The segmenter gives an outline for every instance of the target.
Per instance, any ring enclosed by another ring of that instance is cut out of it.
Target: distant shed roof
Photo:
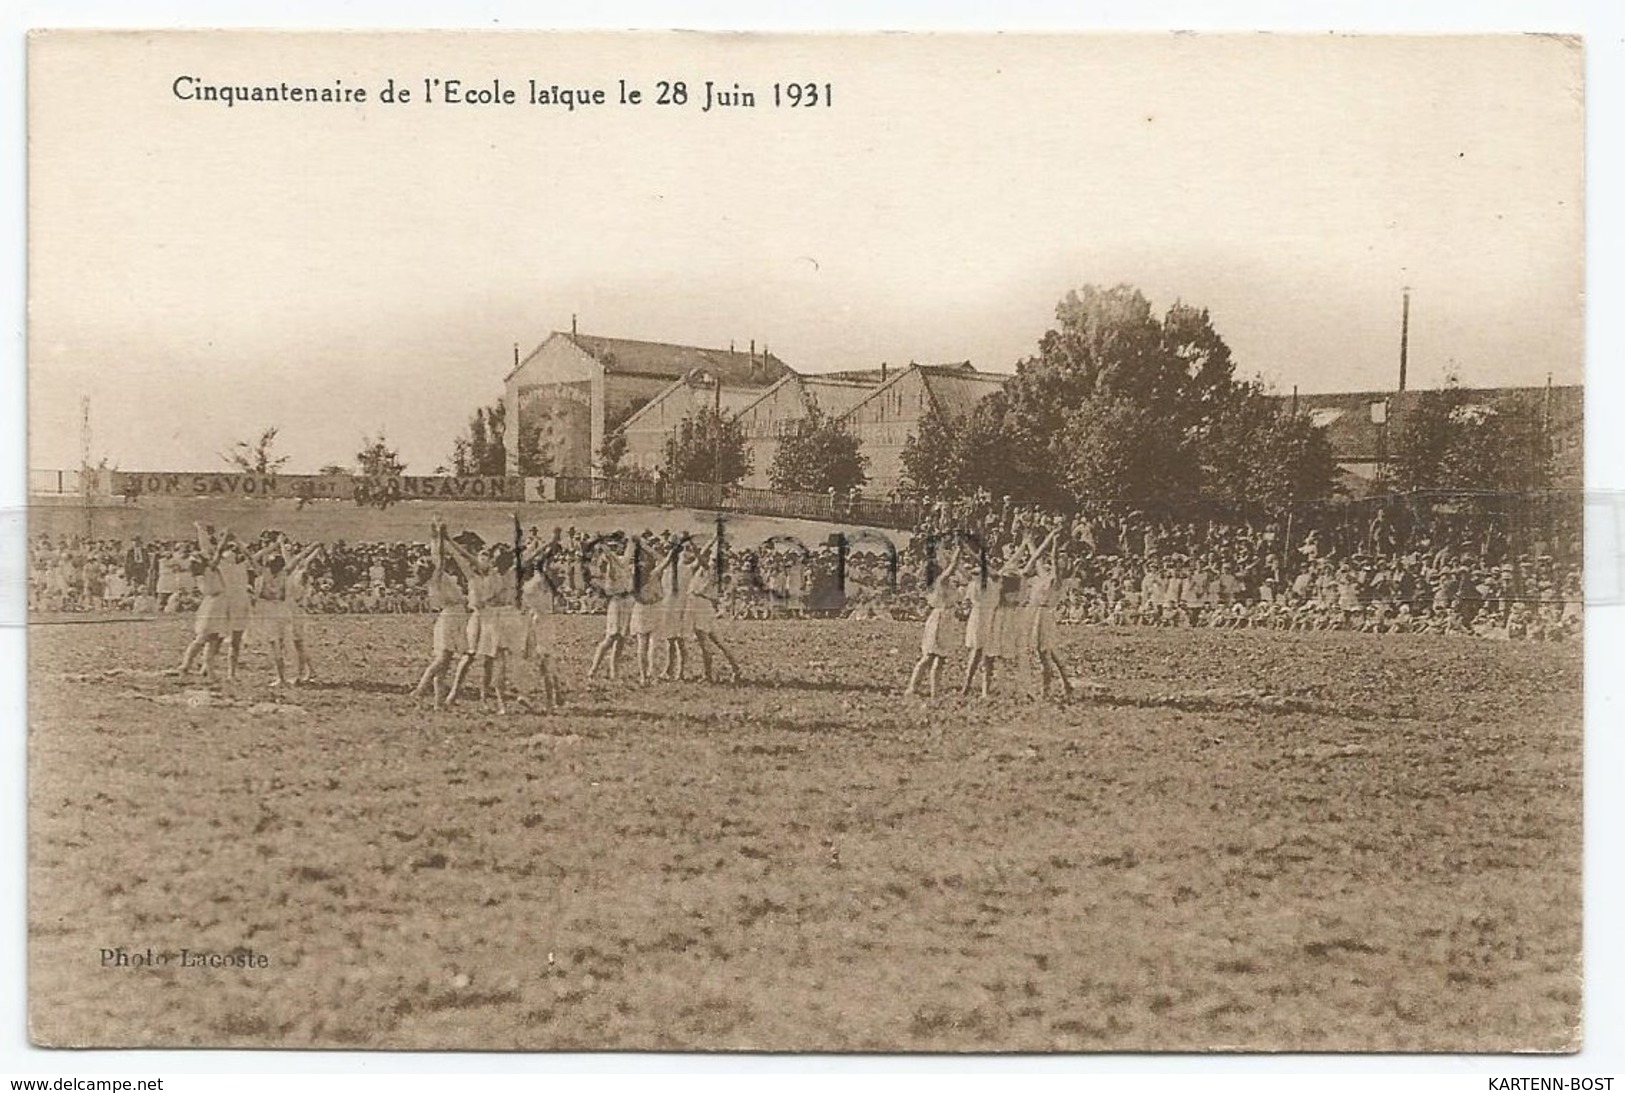
[[[921,377],[938,411],[949,418],[959,418],[969,414],[982,400],[1003,387],[1009,376],[975,371],[967,361],[962,364],[943,366],[920,366]]]
[[[789,367],[770,353],[706,348],[568,333],[567,338],[603,365],[608,372],[678,379],[695,370],[702,370],[719,377],[725,386],[769,386],[792,371]]]
[[[510,371],[509,378],[538,354],[543,347],[558,338],[569,342],[600,363],[608,373],[677,380],[699,369],[720,377],[724,385],[766,387],[794,371],[771,353],[708,348],[554,331]]]

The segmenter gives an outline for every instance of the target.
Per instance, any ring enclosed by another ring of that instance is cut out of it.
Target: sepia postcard
[[[1583,43],[1556,35],[822,34],[42,30],[28,38],[28,1018],[40,1047],[727,1052],[1576,1052],[1582,1047]]]

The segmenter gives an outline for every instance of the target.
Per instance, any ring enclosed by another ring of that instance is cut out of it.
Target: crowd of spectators
[[[984,495],[929,507],[911,544],[922,556],[927,543],[965,538],[955,533],[971,530],[992,558],[1027,534],[1061,528],[1067,574],[1058,613],[1062,623],[1439,633],[1556,640],[1578,633],[1582,621],[1581,532],[1578,505],[1494,511],[1475,498],[1303,507],[1286,516],[1208,512],[1152,513],[1122,505],[1088,507],[1065,515]]]
[[[894,551],[878,532],[849,532],[815,542],[781,539],[749,544],[724,537],[722,610],[737,618],[818,616],[912,619],[924,617],[924,588],[955,543],[970,564],[997,571],[1012,546],[1058,528],[1061,538],[1058,618],[1061,624],[1475,634],[1505,638],[1558,640],[1578,633],[1581,621],[1580,522],[1546,512],[1536,524],[1462,506],[1335,508],[1276,517],[1169,514],[1103,506],[1064,514],[982,496],[929,506],[904,547]],[[40,535],[29,542],[28,597],[30,611],[185,612],[199,600],[189,564],[197,548],[191,539],[154,542]],[[430,610],[422,584],[432,564],[427,541],[332,543],[311,563],[309,612],[405,613]],[[531,528],[522,541],[524,556],[545,563],[564,612],[590,614],[605,610],[597,577],[608,552],[625,550],[623,534],[636,534],[649,570],[680,538],[669,530],[606,534],[572,527]],[[1019,600],[1018,578],[1004,577],[1012,604]],[[658,598],[655,582],[646,581],[641,594]]]

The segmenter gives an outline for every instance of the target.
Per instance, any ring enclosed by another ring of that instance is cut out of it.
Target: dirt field
[[[1148,1049],[1461,1050],[1574,1048],[1580,1035],[1580,649],[1459,639],[1071,629],[1062,638],[1095,695],[1065,708],[1030,698],[1030,677],[1002,678],[994,701],[905,701],[898,695],[918,639],[914,626],[847,622],[741,624],[729,631],[755,681],[742,687],[581,685],[581,670],[600,620],[568,620],[570,711],[558,717],[420,713],[402,692],[425,656],[429,621],[421,616],[319,619],[326,683],[274,699],[259,649],[227,708],[185,706],[181,680],[162,677],[186,639],[183,621],[37,627],[31,632],[30,1000],[33,1037],[48,1044],[524,1048],[634,1048],[1134,1051]],[[253,949],[266,968],[102,967],[102,948],[135,953]]]

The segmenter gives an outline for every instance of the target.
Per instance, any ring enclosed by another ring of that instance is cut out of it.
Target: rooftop
[[[792,371],[784,362],[765,350],[753,354],[747,350],[707,348],[555,331],[524,359],[514,371],[534,357],[544,345],[556,338],[567,340],[599,362],[607,372],[655,377],[676,380],[698,369],[720,378],[724,385],[766,387]]]

